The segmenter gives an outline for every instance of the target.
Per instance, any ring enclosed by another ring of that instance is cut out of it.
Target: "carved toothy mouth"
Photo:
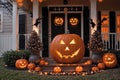
[[[19,68],[24,68],[28,66],[24,64],[18,65],[21,67]]]
[[[114,60],[112,61],[107,61],[106,64],[112,64],[116,61]]]
[[[61,58],[66,58],[64,59],[72,58],[78,55],[78,54],[80,50],[80,47],[79,49],[75,51],[72,55],[64,55],[60,52],[57,50],[56,51],[56,52],[59,56]]]

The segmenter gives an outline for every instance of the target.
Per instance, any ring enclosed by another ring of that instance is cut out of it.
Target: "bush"
[[[26,59],[28,60],[30,55],[30,51],[24,50],[17,51],[11,50],[9,51],[7,51],[3,53],[3,60],[7,66],[11,66],[14,67],[15,65],[16,60],[21,58]]]

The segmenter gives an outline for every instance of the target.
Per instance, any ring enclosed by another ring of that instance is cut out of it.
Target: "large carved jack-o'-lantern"
[[[50,47],[50,51],[51,55],[56,62],[61,63],[74,63],[78,62],[83,58],[85,49],[83,41],[77,34],[60,34],[62,35],[57,35],[52,41]]]

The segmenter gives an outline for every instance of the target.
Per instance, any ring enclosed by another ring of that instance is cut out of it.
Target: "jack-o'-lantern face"
[[[116,66],[117,64],[117,59],[115,55],[116,54],[110,53],[106,53],[103,57],[103,61],[107,67],[111,68]]]
[[[62,17],[55,17],[54,22],[56,26],[62,26],[64,21]]]
[[[18,59],[15,64],[16,68],[21,69],[23,69],[27,67],[28,63],[29,62],[25,59]]]
[[[82,40],[78,35],[74,34],[61,34],[63,35],[59,35],[54,38],[52,42],[50,47],[50,51],[52,56],[57,62],[62,63],[72,63],[80,61],[83,57],[84,55],[84,44]]]
[[[72,17],[72,19],[71,17],[69,21],[72,26],[76,26],[78,23],[78,18]]]

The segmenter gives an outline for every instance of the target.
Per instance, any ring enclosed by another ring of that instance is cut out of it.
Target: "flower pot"
[[[102,61],[102,55],[98,53],[92,53],[92,55],[90,57],[93,63],[97,64],[98,63]]]
[[[39,63],[40,57],[39,55],[35,54],[31,54],[29,58],[29,62],[38,63]]]

